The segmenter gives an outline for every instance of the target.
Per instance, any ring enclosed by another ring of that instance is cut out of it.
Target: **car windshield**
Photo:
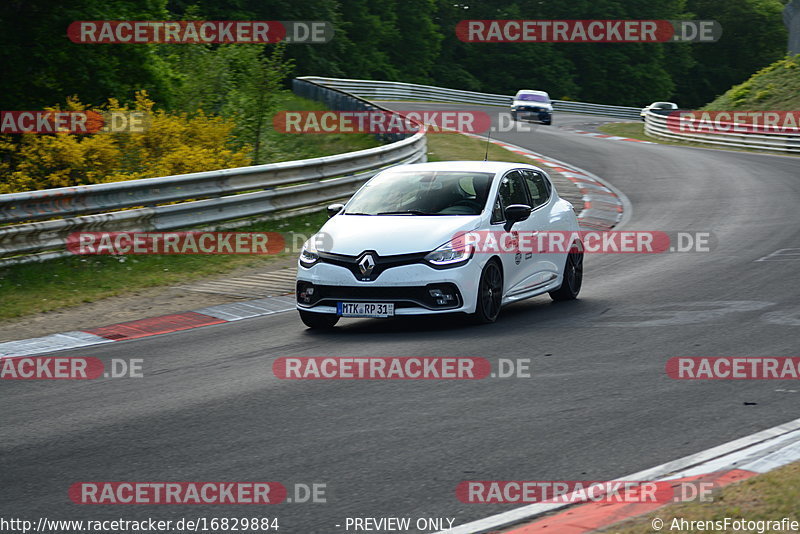
[[[545,96],[536,94],[521,94],[517,96],[517,100],[526,101],[541,102],[545,103],[549,102],[549,98]]]
[[[358,191],[347,205],[345,214],[359,215],[479,215],[485,206],[489,188],[493,174],[487,173],[444,171],[390,171],[382,173],[370,181]]]

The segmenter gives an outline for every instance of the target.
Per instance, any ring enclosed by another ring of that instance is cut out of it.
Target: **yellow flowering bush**
[[[139,133],[117,132],[101,132],[93,134],[58,133],[54,134],[23,134],[18,141],[7,135],[0,137],[0,193],[6,193],[139,179],[251,165],[252,148],[248,145],[235,148],[233,140],[234,121],[207,115],[200,111],[192,115],[154,110],[154,104],[145,91],[137,92],[133,106],[121,106],[115,98],[95,111],[102,112],[144,112],[149,119],[143,131]],[[89,109],[76,98],[68,98],[64,111],[84,111]]]

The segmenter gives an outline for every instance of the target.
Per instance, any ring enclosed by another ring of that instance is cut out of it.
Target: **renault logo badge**
[[[363,276],[369,276],[373,270],[375,266],[375,260],[371,254],[366,254],[358,263],[359,269]]]

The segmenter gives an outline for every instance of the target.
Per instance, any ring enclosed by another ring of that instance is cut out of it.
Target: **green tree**
[[[728,90],[731,86],[744,82],[756,71],[779,60],[786,54],[787,33],[781,17],[784,4],[781,0],[688,0],[687,8],[697,19],[716,19],[723,27],[723,36],[717,43],[692,45],[692,53],[696,63],[686,76],[677,80],[677,92],[680,96],[682,105],[693,107],[701,106]]]
[[[225,100],[222,116],[236,116],[236,132],[245,140],[253,145],[253,161],[255,165],[264,162],[263,145],[265,135],[271,124],[272,118],[277,109],[277,97],[281,90],[282,85],[288,77],[293,67],[292,62],[284,59],[285,45],[271,45],[271,50],[264,49],[269,45],[230,45],[219,49],[231,73],[232,89]]]
[[[555,45],[573,65],[576,73],[576,82],[580,88],[578,99],[591,102],[624,105],[643,105],[653,101],[672,97],[675,90],[673,78],[688,70],[691,60],[687,53],[686,46],[669,43],[566,43]],[[548,2],[546,11],[541,18],[566,19],[654,20],[669,20],[681,18],[684,7],[684,0],[578,0],[568,3]]]
[[[253,145],[253,159],[256,164],[262,161],[264,137],[277,107],[276,101],[293,67],[292,60],[288,60],[283,56],[287,45],[279,44],[247,44],[193,45],[189,47],[179,44],[163,47],[162,60],[168,65],[171,76],[171,101],[173,110],[193,114],[200,110],[236,120],[235,134],[240,143]]]
[[[4,29],[0,38],[0,61],[4,70],[0,83],[0,109],[38,109],[62,100],[69,95],[79,95],[83,101],[92,104],[101,104],[110,96],[134,95],[136,89],[145,89],[155,98],[160,100],[166,97],[164,73],[154,59],[156,45],[108,44],[80,44],[70,42],[66,32],[71,22],[83,20],[132,19],[164,19],[166,0],[74,0],[67,3],[55,0],[4,0],[0,5],[0,25]]]
[[[403,77],[403,81],[415,83],[431,83],[434,79],[434,71],[441,49],[441,42],[444,38],[434,20],[437,7],[435,0],[407,0],[395,4],[394,23],[395,29],[388,44],[389,58]]]
[[[216,20],[318,20],[331,22],[336,30],[336,34],[331,42],[324,44],[289,45],[285,51],[286,58],[293,60],[296,75],[311,75],[341,77],[348,75],[346,68],[359,54],[359,49],[352,47],[345,28],[350,27],[341,14],[342,6],[338,0],[307,0],[300,2],[293,0],[168,0],[167,7],[174,17],[181,18],[181,14],[194,11],[204,14],[205,18]],[[354,32],[360,32],[361,28],[356,28]]]
[[[464,3],[451,0],[437,0],[437,9],[434,15],[433,20],[437,27],[437,31],[442,37],[439,55],[433,69],[432,75],[434,83],[446,87],[477,91],[482,90],[481,73],[474,73],[466,66],[468,50],[467,45],[455,38],[455,28],[458,21],[466,18],[470,7]]]

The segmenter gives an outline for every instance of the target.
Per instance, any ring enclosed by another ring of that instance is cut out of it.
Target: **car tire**
[[[298,310],[302,321],[305,325],[311,329],[326,330],[331,329],[336,325],[340,318],[338,315],[323,313],[307,312],[309,311]]]
[[[558,289],[549,292],[550,297],[555,301],[567,301],[576,299],[582,287],[583,271],[583,262],[584,252],[575,244],[567,256],[562,283]]]
[[[480,324],[486,324],[495,322],[499,314],[502,301],[503,285],[503,275],[501,267],[497,261],[493,260],[488,262],[482,271],[478,286],[478,291],[476,307],[476,311],[471,316],[473,321]]]
[[[513,112],[512,110],[511,115],[512,120],[516,122],[517,120],[517,114],[514,110]]]
[[[542,121],[542,124],[545,125],[551,125],[552,123],[552,119],[550,119],[548,120]]]

